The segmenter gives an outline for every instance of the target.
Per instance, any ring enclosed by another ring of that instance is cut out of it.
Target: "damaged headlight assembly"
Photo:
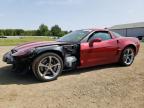
[[[25,50],[20,50],[12,54],[12,56],[16,57],[17,56],[26,56],[33,53],[36,49],[37,48],[31,48],[33,49]]]

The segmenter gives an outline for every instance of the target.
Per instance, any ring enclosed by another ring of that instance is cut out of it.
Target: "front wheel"
[[[45,53],[41,55],[35,59],[32,65],[32,69],[34,73],[34,74],[38,80],[45,81],[51,81],[56,79],[61,73],[63,69],[63,63],[62,58],[58,55],[54,53]]]
[[[132,47],[128,47],[124,49],[121,55],[120,61],[120,65],[121,64],[124,66],[129,66],[133,63],[135,56],[135,52],[133,48]]]

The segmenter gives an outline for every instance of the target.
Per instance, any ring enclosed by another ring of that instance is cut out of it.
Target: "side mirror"
[[[89,42],[89,46],[92,47],[94,46],[92,45],[96,42],[101,42],[103,40],[101,38],[97,38],[95,39],[94,39]]]

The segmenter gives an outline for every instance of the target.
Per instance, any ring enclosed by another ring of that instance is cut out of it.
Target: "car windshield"
[[[66,42],[68,41],[69,42],[77,42],[81,41],[84,37],[90,33],[90,30],[79,30],[72,32],[64,36],[57,40],[58,41],[62,42],[60,41],[64,42],[62,41]]]

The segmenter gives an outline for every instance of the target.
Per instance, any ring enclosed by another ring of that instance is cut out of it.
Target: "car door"
[[[87,41],[88,42],[81,43],[80,54],[80,59],[81,67],[87,67],[97,65],[103,64],[112,63],[117,61],[117,55],[118,55],[117,53],[118,49],[117,40],[112,38],[112,37],[109,32],[103,31],[99,31],[101,32],[95,32],[90,36],[89,37]],[[95,38],[99,38],[103,41],[99,42],[94,42],[92,47],[91,45],[90,47],[89,43],[94,39],[97,39]]]

